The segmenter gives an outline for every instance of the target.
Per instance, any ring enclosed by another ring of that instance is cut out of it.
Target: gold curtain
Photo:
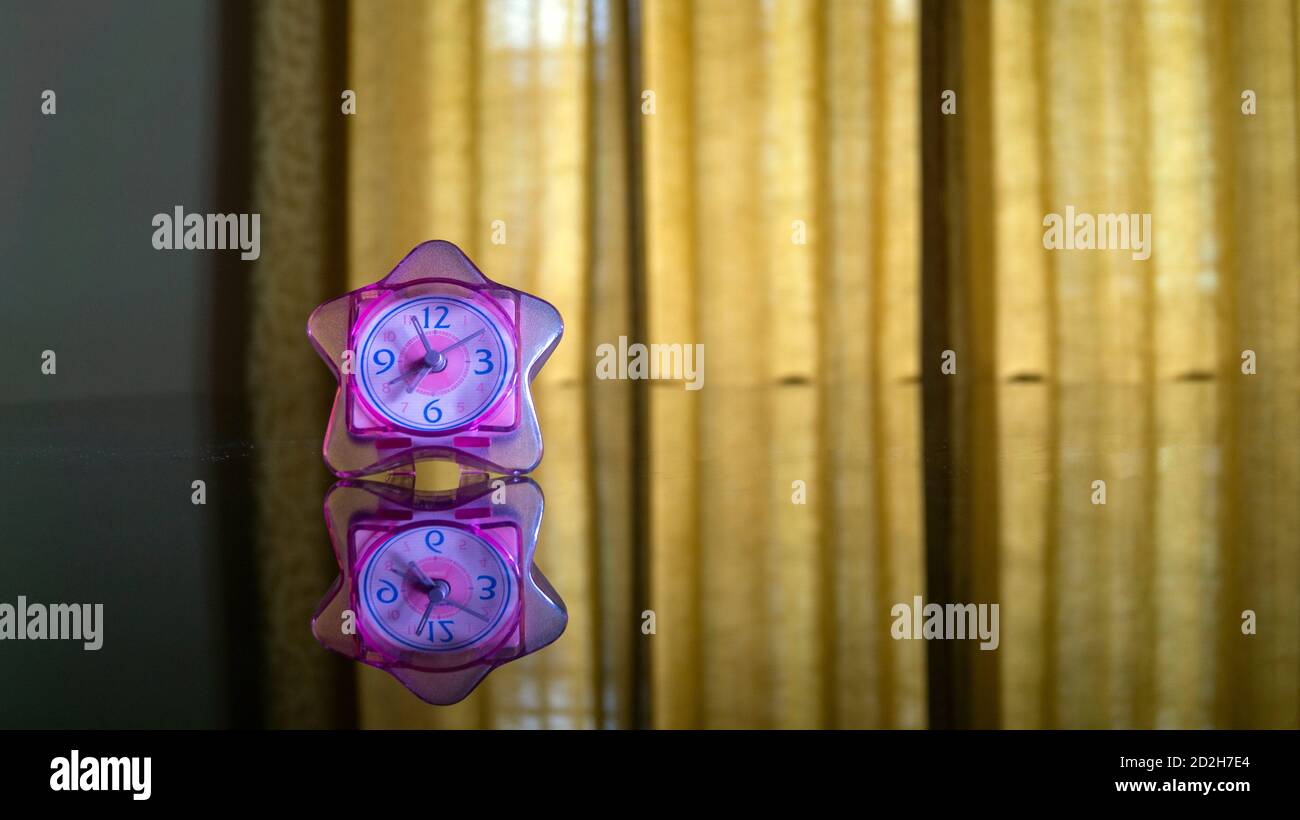
[[[660,627],[651,641],[654,725],[666,727],[922,726],[926,720],[923,648],[888,638],[890,605],[922,592],[917,297],[918,218],[916,4],[911,2],[656,2],[643,4],[645,88],[654,93],[654,114],[644,115],[648,339],[658,342],[702,342],[707,356],[705,388],[693,393],[669,381],[649,386],[650,601]],[[791,503],[801,481],[808,503]]]
[[[974,688],[973,726],[1300,726],[1300,262],[1297,179],[1298,0],[1079,0],[925,3],[915,0],[400,0],[351,0],[339,88],[322,92],[327,112],[351,88],[357,114],[345,117],[345,262],[349,287],[373,282],[423,239],[456,242],[491,278],[547,297],[564,315],[567,333],[536,388],[547,455],[536,477],[547,496],[537,560],[570,607],[570,630],[554,646],[495,672],[465,703],[427,708],[381,672],[357,667],[360,725],[381,727],[926,727],[928,697]],[[954,485],[953,547],[1001,607],[1001,645],[972,680],[937,676],[924,642],[891,640],[891,606],[927,593],[926,548],[950,533],[927,531],[926,475],[952,464],[974,480]],[[1082,213],[1151,212],[1156,245],[1148,262],[1121,252],[1044,251],[1042,217],[1069,205]],[[922,162],[924,93],[920,42],[937,15],[954,29],[956,112],[942,127],[959,165],[939,168]],[[704,345],[705,385],[596,380],[594,349],[619,340]],[[954,453],[923,451],[923,376],[941,364],[922,341],[924,327],[957,347],[965,436]],[[922,242],[937,230],[963,252],[951,265],[960,297],[943,319],[923,312]],[[262,61],[295,76],[321,71],[260,32]],[[923,192],[942,189],[949,224],[922,225]],[[277,151],[293,153],[300,126],[267,119]],[[298,105],[273,83],[260,108]],[[1240,352],[1256,351],[1259,374],[1242,375]],[[1243,609],[1257,613],[1258,635],[1241,634]],[[1242,89],[1257,93],[1258,114],[1242,115]],[[1107,505],[1090,503],[1096,479],[1107,481]],[[259,396],[271,436],[277,403]],[[274,294],[284,283],[263,275],[256,288]]]
[[[937,5],[956,33],[946,42],[960,52],[951,76],[959,106],[949,142],[960,145],[966,181],[948,234],[967,255],[956,263],[974,310],[952,319],[975,370],[959,390],[972,408],[990,407],[989,424],[957,465],[992,482],[954,488],[954,496],[992,508],[993,529],[975,529],[965,546],[977,562],[997,565],[992,584],[1002,605],[1002,640],[994,673],[999,697],[974,703],[973,724],[1016,727],[1295,727],[1300,719],[1300,520],[1300,368],[1300,251],[1297,180],[1297,5],[1293,0],[1009,1]],[[1082,213],[1150,213],[1154,242],[1150,260],[1138,261],[1127,251],[1044,251],[1042,219],[1069,206]],[[1249,348],[1259,357],[1258,374],[1244,375],[1242,353]],[[1257,635],[1242,634],[1244,609],[1257,616]],[[1106,505],[1092,502],[1096,480],[1106,481]],[[1242,112],[1246,89],[1258,98],[1258,113]]]
[[[349,265],[354,286],[374,280],[417,242],[435,235],[458,243],[495,279],[543,294],[566,318],[566,339],[543,372],[537,398],[548,452],[537,477],[549,500],[537,559],[571,607],[570,633],[554,648],[498,672],[463,705],[428,711],[381,674],[361,673],[362,723],[375,726],[627,726],[636,723],[636,668],[651,668],[649,718],[656,726],[923,726],[925,674],[919,645],[887,641],[889,601],[909,599],[921,586],[916,275],[915,3],[646,3],[639,18],[642,87],[629,87],[626,4],[596,0],[351,4],[348,83],[357,93],[357,115],[349,120]],[[594,346],[636,335],[629,187],[639,173],[644,193],[644,316],[646,341],[705,345],[707,389],[696,392],[666,381],[644,389],[593,379]],[[646,497],[644,586],[637,590],[636,494]],[[647,418],[643,454],[630,426],[640,400]],[[628,169],[633,137],[644,141],[643,164]],[[656,633],[643,636],[641,605],[655,613]],[[806,486],[808,504],[790,503],[796,480]]]
[[[349,270],[353,287],[376,280],[418,243],[434,236],[455,242],[496,281],[545,296],[565,317],[565,338],[535,383],[535,396],[546,445],[544,464],[535,475],[547,498],[537,560],[570,609],[570,630],[554,647],[496,671],[467,701],[447,709],[428,709],[381,672],[360,671],[361,722],[363,726],[573,728],[632,724],[631,493],[631,435],[626,426],[629,387],[594,382],[589,355],[594,338],[629,333],[630,314],[623,89],[623,28],[619,4],[551,0],[527,2],[449,0],[445,2],[351,3],[348,82],[357,95],[357,115],[349,120]]]

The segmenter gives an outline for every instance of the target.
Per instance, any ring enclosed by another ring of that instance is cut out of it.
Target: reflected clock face
[[[366,633],[397,650],[434,653],[490,646],[491,640],[512,625],[519,594],[512,563],[494,545],[470,531],[449,525],[428,525],[404,530],[386,537],[363,557],[357,571],[360,620]]]
[[[512,330],[494,308],[465,296],[433,295],[402,300],[373,311],[355,327],[357,374],[353,382],[355,394],[378,418],[407,429],[423,432],[443,432],[464,428],[484,416],[502,400],[514,382],[514,339]]]

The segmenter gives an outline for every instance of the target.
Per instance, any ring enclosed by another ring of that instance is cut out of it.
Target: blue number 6
[[[434,399],[428,404],[424,410],[424,417],[427,422],[435,424],[439,422],[443,415],[443,414],[440,408],[436,407],[438,399]],[[430,418],[430,410],[436,410],[437,414],[436,418]]]

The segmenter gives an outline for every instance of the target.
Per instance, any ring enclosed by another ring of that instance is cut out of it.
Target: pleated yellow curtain
[[[914,3],[646,3],[639,11],[642,88],[629,90],[625,6],[621,2],[354,3],[350,8],[349,78],[359,112],[348,124],[349,270],[355,286],[381,276],[407,248],[432,235],[456,241],[495,279],[546,295],[566,318],[566,339],[543,373],[538,398],[548,454],[537,477],[548,497],[538,561],[570,604],[571,631],[559,645],[497,673],[464,704],[447,710],[425,710],[380,673],[360,672],[363,726],[623,726],[636,724],[634,668],[651,669],[648,721],[655,726],[920,726],[925,722],[922,648],[887,640],[889,603],[921,590],[920,486],[916,336],[916,9]],[[637,309],[643,309],[647,341],[705,345],[707,389],[696,392],[666,381],[637,394],[629,384],[593,379],[593,348],[635,334]],[[639,174],[644,189],[644,305],[634,305],[628,192]],[[633,589],[636,494],[647,498],[645,585]],[[630,424],[638,401],[646,408],[646,452],[638,455]],[[629,170],[631,138],[644,140],[642,164]],[[655,614],[655,634],[643,634],[641,605]],[[808,504],[792,503],[796,481],[806,488]]]
[[[654,112],[644,117],[647,336],[655,342],[701,342],[707,354],[707,385],[694,394],[671,382],[654,383],[649,392],[650,596],[659,627],[652,642],[652,719],[660,727],[924,726],[925,672],[921,645],[889,640],[889,607],[922,592],[917,297],[917,10],[915,2],[693,2],[658,0],[643,5],[644,85],[654,96]]]
[[[1003,605],[999,713],[982,716],[1008,727],[1295,727],[1300,686],[1300,521],[1300,408],[1297,404],[1300,300],[1297,175],[1297,5],[1289,0],[1120,2],[1011,0],[988,5],[985,42],[972,42],[961,66],[966,90],[986,81],[988,98],[958,91],[964,128],[987,120],[988,150],[966,160],[983,166],[991,184],[977,190],[968,206],[993,215],[991,242],[976,250],[995,309],[994,378],[974,390],[991,391],[997,414],[996,437],[979,444],[996,455],[998,584]],[[1071,206],[1079,213],[1150,213],[1154,243],[1150,259],[1138,262],[1128,251],[1044,251],[1040,219]],[[1252,376],[1241,372],[1246,349],[1268,363]],[[1258,616],[1258,634],[1243,635],[1243,610]],[[1260,100],[1257,114],[1242,113],[1246,89]],[[1106,505],[1095,504],[1093,481],[1106,481]]]
[[[429,709],[379,671],[356,667],[359,723],[368,727],[927,727],[934,702],[962,702],[964,725],[1017,727],[1300,726],[1300,164],[1297,160],[1300,0],[1004,0],[995,3],[912,0],[393,0],[352,0],[340,53],[314,27],[291,26],[286,2],[259,17],[260,201],[302,217],[295,241],[266,234],[254,344],[274,373],[298,372],[273,346],[279,320],[332,288],[318,273],[340,263],[319,231],[331,192],[275,159],[329,145],[326,117],[343,119],[341,261],[351,288],[377,280],[421,240],[455,241],[493,278],[551,300],[566,319],[566,336],[536,385],[546,456],[536,476],[548,500],[536,559],[570,607],[569,632],[548,649],[498,670],[462,705]],[[1001,604],[1000,647],[960,667],[935,666],[933,643],[890,639],[891,607],[936,588],[936,555],[977,602]],[[264,589],[263,603],[276,626],[267,688],[308,685],[304,702],[286,697],[272,710],[281,725],[318,724],[339,691],[305,682],[298,613],[315,593]],[[1151,213],[1152,254],[1045,250],[1043,216],[1069,208],[1082,213]],[[704,346],[704,385],[597,380],[595,348],[619,340]],[[268,504],[261,521],[275,531],[262,571],[317,582],[306,521]],[[956,350],[952,451],[926,445],[924,423],[940,361],[929,340]],[[934,25],[951,34],[947,73],[957,110],[927,133],[942,88],[927,87],[922,43]],[[296,407],[276,386],[254,409],[258,435],[273,441],[316,409]],[[274,451],[261,457],[266,484],[314,493],[307,466]],[[943,315],[926,313],[936,293],[922,256],[933,238],[950,248]],[[339,92],[356,92],[356,115],[335,114]],[[934,475],[951,477],[951,499],[925,490]],[[922,205],[938,192],[943,222],[928,222]],[[446,485],[447,471],[423,466],[420,481]],[[333,59],[340,88],[321,89]],[[1243,634],[1243,611],[1254,613],[1256,634]]]
[[[631,724],[630,498],[630,434],[616,414],[625,413],[629,393],[625,385],[599,391],[611,404],[593,411],[592,333],[628,332],[627,225],[619,220],[625,171],[621,100],[622,24],[617,4],[553,0],[534,2],[449,0],[442,2],[353,3],[350,8],[349,82],[357,97],[357,115],[348,126],[349,269],[354,287],[382,276],[413,246],[433,236],[455,242],[496,281],[542,295],[557,306],[566,322],[565,338],[533,389],[547,446],[544,465],[535,475],[547,498],[537,562],[564,597],[570,613],[569,634],[553,647],[498,671],[465,702],[447,709],[427,709],[382,672],[360,671],[361,722],[363,726],[565,728]]]

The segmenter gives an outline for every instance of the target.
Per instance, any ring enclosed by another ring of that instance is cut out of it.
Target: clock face
[[[358,569],[359,618],[366,633],[400,652],[438,653],[489,646],[491,639],[512,625],[517,596],[513,566],[494,545],[467,530],[449,524],[409,528],[385,538],[364,557]]]
[[[468,426],[497,406],[513,386],[515,364],[513,331],[493,308],[466,297],[432,294],[390,303],[362,318],[353,335],[358,341],[354,393],[378,418],[410,430],[435,433],[451,431]]]

